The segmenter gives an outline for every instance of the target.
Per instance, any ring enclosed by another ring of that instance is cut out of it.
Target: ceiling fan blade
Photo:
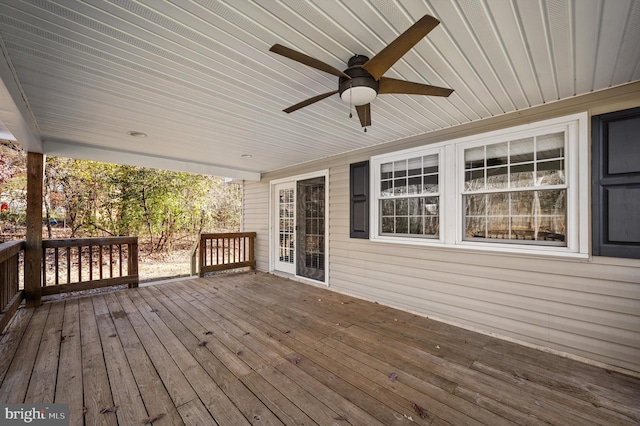
[[[318,95],[301,102],[283,110],[284,112],[289,113],[297,110],[307,106],[324,99],[338,92],[338,89],[333,91]]]
[[[396,62],[419,41],[423,38],[440,23],[437,19],[429,15],[425,15],[408,29],[362,66],[367,71],[377,80]]]
[[[339,77],[350,79],[351,77],[334,67],[319,60],[302,53],[281,45],[279,44],[275,44],[268,50],[311,67]]]
[[[371,125],[371,119],[370,104],[365,104],[367,105],[356,106],[356,108],[362,127],[372,126]]]
[[[423,95],[448,97],[454,91],[453,89],[445,88],[429,85],[407,81],[384,77],[381,77],[379,81],[379,87],[378,94],[408,94]]]

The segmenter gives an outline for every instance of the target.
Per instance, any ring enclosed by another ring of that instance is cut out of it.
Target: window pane
[[[393,168],[393,164],[391,163],[385,163],[381,165],[381,179],[391,179],[392,177]]]
[[[437,236],[439,215],[439,197],[410,197],[380,200],[381,233],[399,235],[403,234],[416,236],[420,235]]]
[[[509,216],[491,216],[487,218],[487,238],[498,239],[509,239]]]
[[[381,188],[380,188],[382,197],[383,196],[388,196],[393,194],[392,187],[392,181],[381,181]]]
[[[534,205],[535,197],[534,198],[535,191],[525,191],[523,192],[516,192],[512,193],[510,198],[511,204],[511,216],[529,216],[535,213],[535,203]]]
[[[408,201],[408,214],[412,216],[417,216],[422,215],[424,202],[424,198],[410,198]]]
[[[396,217],[395,224],[396,230],[395,228],[395,233],[403,234],[407,234],[408,232],[408,218],[406,217]]]
[[[534,163],[526,163],[524,164],[510,165],[510,185],[512,188],[527,187],[534,187]]]
[[[553,160],[551,161],[538,162],[537,167],[537,181],[540,186],[549,185],[561,185],[565,183],[564,160]]]
[[[439,155],[436,154],[432,155],[423,157],[423,173],[425,174],[429,174],[438,173],[438,156]]]
[[[422,185],[422,180],[421,176],[416,176],[412,177],[408,177],[408,193],[411,194],[419,194],[421,193]]]
[[[424,218],[424,234],[427,235],[432,235],[437,237],[439,234],[439,217],[429,216]]]
[[[508,142],[496,144],[486,146],[486,163],[487,167],[502,165],[508,164],[508,160],[507,156],[508,152]]]
[[[532,239],[533,231],[531,230],[535,229],[535,216],[531,215],[526,216],[516,216],[511,218],[511,239],[530,240]]]
[[[515,240],[528,241],[542,241],[565,245],[566,225],[566,189],[559,190],[527,191],[469,195],[464,196],[465,210],[465,238],[486,238],[509,241]],[[486,199],[486,210],[482,205]]]
[[[475,216],[465,217],[465,236],[468,238],[486,238],[486,218],[482,217]]]
[[[486,212],[486,195],[465,195],[463,200],[465,204],[465,216],[469,217],[472,216],[484,216]]]
[[[471,170],[465,172],[465,191],[470,191],[481,190],[485,188],[484,177],[484,169],[480,169],[478,170]]]
[[[480,168],[484,167],[484,146],[481,147],[473,148],[465,150],[465,169]]]
[[[429,176],[424,176],[423,179],[423,193],[431,193],[438,192],[439,190],[438,179],[438,175],[431,175]]]
[[[508,187],[508,167],[504,166],[505,167],[487,168],[487,178],[486,183],[487,189],[500,189]]]
[[[419,175],[421,174],[422,166],[422,159],[423,158],[420,157],[416,158],[412,158],[408,160],[408,175],[411,176]]]
[[[534,147],[533,138],[527,138],[510,142],[510,164],[525,162],[534,161]]]
[[[396,179],[393,181],[394,185],[394,192],[392,192],[396,195],[400,195],[408,193],[407,192],[407,182],[406,178],[399,178],[401,179]]]
[[[393,200],[386,199],[381,201],[382,209],[381,208],[382,214],[382,216],[393,216],[395,211],[394,204],[395,206],[395,201]]]
[[[396,202],[395,207],[396,209],[395,214],[398,215],[404,215],[404,216],[408,215],[408,199],[406,198],[402,198],[400,199],[396,199],[395,202]]]
[[[427,197],[425,198],[424,199],[424,215],[439,215],[439,197]]]
[[[383,217],[382,220],[382,227],[381,232],[384,233],[394,233],[394,217]]]
[[[419,216],[417,217],[412,217],[410,218],[409,227],[409,233],[412,234],[422,234],[424,233],[423,222],[423,218]]]
[[[565,189],[555,190],[537,191],[539,199],[539,204],[540,214],[545,216],[564,217],[566,209]],[[562,227],[564,230],[564,222]]]
[[[405,177],[407,174],[407,161],[405,160],[402,160],[394,162],[394,178]]]
[[[487,194],[487,216],[509,216],[509,193],[495,193],[493,194]]]
[[[564,133],[559,133],[540,136],[536,137],[536,159],[538,160],[554,158],[564,158]]]

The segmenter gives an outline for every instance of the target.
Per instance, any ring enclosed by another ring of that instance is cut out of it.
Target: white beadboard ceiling
[[[0,0],[0,38],[3,56],[0,60],[0,121],[30,151],[191,171],[255,180],[265,172],[377,144],[394,141],[639,80],[640,76],[640,0],[229,0],[56,0]],[[449,98],[403,95],[380,95],[372,104],[372,126],[364,134],[356,116],[348,119],[349,108],[336,95],[287,115],[281,110],[314,95],[337,89],[337,78],[270,52],[269,47],[277,42],[314,57],[342,70],[353,53],[373,56],[426,13],[435,16],[442,23],[386,72],[385,76],[456,89]],[[147,138],[132,138],[128,131],[146,132]]]

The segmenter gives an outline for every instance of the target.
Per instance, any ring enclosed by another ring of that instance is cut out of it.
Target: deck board
[[[21,308],[0,340],[0,402],[69,402],[72,424],[96,424],[117,425],[142,424],[146,418],[162,414],[153,424],[162,425],[335,425],[500,425],[519,424],[542,425],[640,425],[640,378],[609,370],[440,323],[413,314],[272,275],[254,272],[166,282],[158,285],[49,302],[35,309]],[[115,413],[101,410],[116,405]]]
[[[116,415],[119,424],[133,424],[138,423],[149,416],[142,400],[132,369],[138,368],[129,364],[122,343],[126,338],[121,336],[126,330],[117,330],[107,306],[104,296],[100,295],[92,298],[99,333],[112,394],[116,411]]]
[[[0,388],[0,403],[23,403],[26,395],[35,363],[39,347],[42,339],[45,326],[51,305],[44,305],[31,316],[28,327],[21,340],[8,369]]]
[[[81,356],[82,374],[83,379],[84,419],[86,425],[118,425],[115,412],[108,411],[101,413],[106,408],[114,406],[109,380],[95,314],[91,298],[81,298],[79,302],[80,312]],[[61,360],[60,364],[69,360]],[[0,393],[4,390],[0,387]]]
[[[82,421],[83,417],[83,399],[82,366],[82,362],[64,362],[59,363],[57,380],[55,394],[55,403],[70,403],[70,422],[76,424]],[[60,359],[75,360],[81,359],[81,346],[80,327],[79,300],[76,298],[65,301],[65,307],[60,346]]]
[[[157,386],[162,382],[144,347],[138,337],[134,328],[131,324],[117,298],[113,293],[105,295],[105,301],[123,347],[124,353],[130,366],[142,400],[149,416],[163,415],[153,424],[160,425],[179,425],[184,424],[174,406],[165,386]]]

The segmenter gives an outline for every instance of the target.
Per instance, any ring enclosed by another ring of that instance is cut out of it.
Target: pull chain
[[[368,120],[367,121],[368,116],[367,118],[367,112],[371,111],[370,110],[370,106],[369,104],[369,108],[365,108],[365,124]],[[366,134],[367,130],[367,126],[364,127],[364,131]]]

